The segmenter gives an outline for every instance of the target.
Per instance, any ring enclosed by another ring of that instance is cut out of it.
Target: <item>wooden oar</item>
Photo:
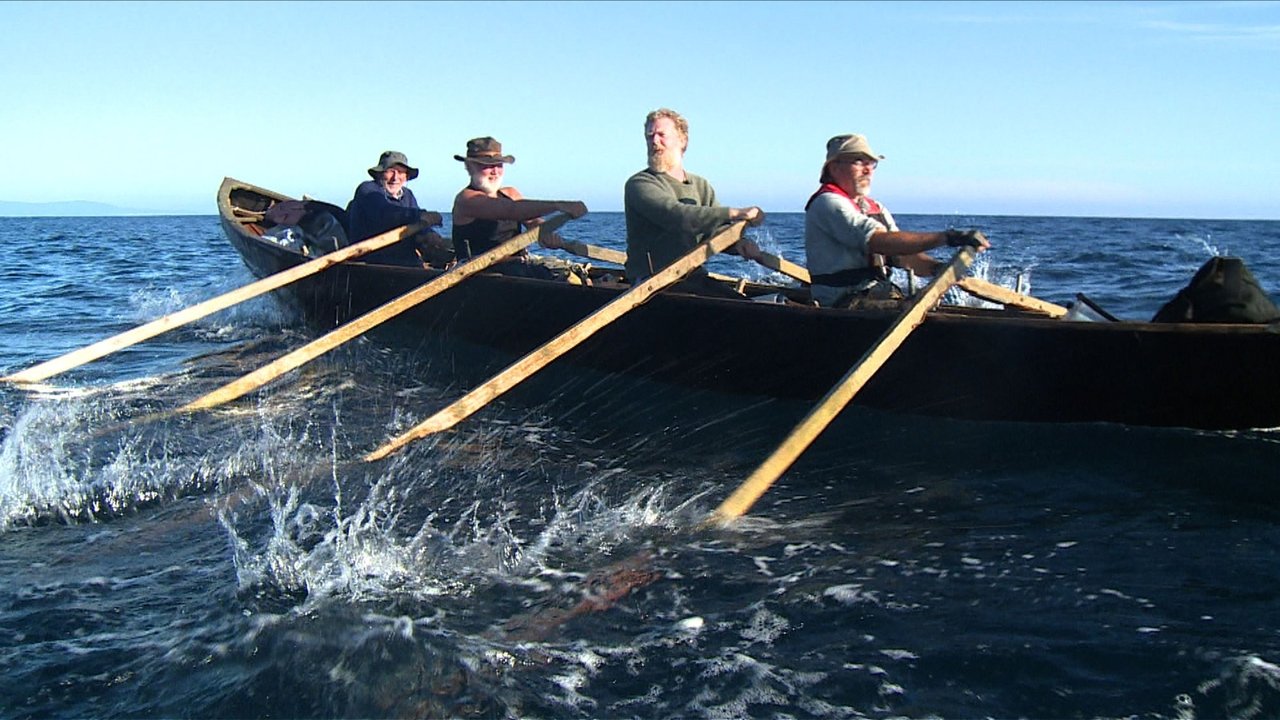
[[[624,265],[627,257],[625,252],[588,244],[578,241],[564,241],[563,249],[573,254],[590,259]]]
[[[336,264],[393,244],[426,226],[421,224],[400,227],[280,272],[93,344],[0,379],[11,383],[35,383],[130,346],[213,313],[322,271]]]
[[[801,454],[839,413],[924,320],[926,314],[940,299],[972,262],[974,251],[967,247],[959,250],[947,268],[930,282],[922,292],[911,299],[899,318],[805,417],[778,448],[713,512],[709,522],[723,523],[744,514],[752,505]]]
[[[1063,316],[1068,312],[1067,308],[1013,291],[1002,286],[974,277],[964,277],[956,283],[963,289],[981,299],[1027,310],[1043,313],[1054,318]],[[765,266],[789,276],[803,283],[811,284],[811,276],[806,268],[779,256],[765,254],[758,262]]]
[[[746,222],[739,220],[660,271],[620,295],[562,333],[529,353],[487,381],[409,430],[397,436],[365,456],[366,461],[379,460],[415,440],[450,428],[554,360],[580,344],[610,323],[642,304],[659,291],[676,282],[717,254],[738,241]]]
[[[810,274],[806,268],[802,266],[785,259],[780,256],[764,253],[761,258],[756,261],[761,264],[775,271],[779,272],[799,281],[806,284],[811,283]]]
[[[963,289],[984,300],[1018,308],[1042,313],[1055,318],[1067,315],[1068,309],[1059,305],[1022,294],[976,277],[965,277],[956,283]],[[564,249],[574,254],[591,259],[625,265],[626,253],[577,241],[565,242]],[[777,255],[765,253],[756,261],[764,266],[806,284],[811,284],[811,275],[806,268]],[[720,279],[731,279],[720,275]]]
[[[589,259],[613,263],[626,266],[626,252],[589,244],[579,241],[564,241],[562,248],[568,252]],[[736,278],[717,273],[709,272],[708,276],[714,279],[729,282],[738,282],[741,278]]]
[[[960,280],[957,284],[964,290],[984,300],[1042,313],[1054,318],[1065,316],[1069,312],[1068,308],[1046,301],[1018,293],[993,283],[973,277],[967,277]]]
[[[1068,312],[1067,308],[1013,291],[1002,286],[974,277],[964,277],[956,283],[963,289],[981,299],[1023,309],[1042,313],[1055,318],[1063,316]],[[765,254],[757,261],[762,265],[807,284],[811,284],[811,276],[807,268],[775,255]]]
[[[533,228],[453,268],[432,280],[372,310],[317,339],[254,371],[179,408],[179,412],[188,412],[210,408],[238,398],[254,390],[397,315],[454,286],[539,240],[543,233],[552,233],[571,218],[565,214],[558,214]]]

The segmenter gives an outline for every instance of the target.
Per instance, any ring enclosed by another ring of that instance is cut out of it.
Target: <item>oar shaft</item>
[[[563,250],[588,259],[607,262],[625,266],[627,256],[625,252],[589,244],[579,241],[568,241],[563,244]],[[736,282],[740,279],[716,273],[707,273],[713,279],[728,282]]]
[[[366,461],[381,459],[413,441],[452,427],[554,360],[575,347],[618,318],[646,302],[651,296],[685,276],[715,255],[737,242],[745,225],[740,220],[673,263],[603,306],[559,335],[518,360],[495,376],[409,430],[394,438],[365,456]]]
[[[390,245],[425,227],[422,223],[409,226],[403,226],[275,274],[85,347],[0,379],[4,381],[19,383],[38,382],[204,317],[213,313],[322,271],[336,264]]]
[[[1032,311],[1040,312],[1055,318],[1064,316],[1069,312],[1067,308],[1039,299],[1021,294],[998,285],[975,277],[967,277],[960,280],[957,284],[966,291],[982,299]]]
[[[799,281],[807,284],[811,282],[811,276],[808,270],[804,267],[788,260],[780,256],[765,253],[758,261],[762,265]]]
[[[589,259],[613,263],[620,265],[625,265],[627,256],[625,252],[589,244],[579,241],[565,241],[562,248],[573,254]]]
[[[570,219],[568,215],[558,214],[530,230],[462,263],[431,281],[382,305],[278,359],[179,408],[180,413],[211,408],[238,398],[352,339],[499,262],[538,240],[545,233],[553,232]]]
[[[849,371],[804,418],[777,449],[715,510],[711,518],[713,522],[723,522],[743,515],[790,466],[844,408],[924,319],[926,314],[940,299],[972,261],[974,251],[966,248],[960,250],[944,272],[940,274],[919,294],[912,299],[909,306],[895,322]]]

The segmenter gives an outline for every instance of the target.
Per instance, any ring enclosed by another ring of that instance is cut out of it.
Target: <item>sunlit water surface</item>
[[[168,411],[314,337],[287,307],[262,297],[25,390],[0,387],[0,716],[11,717],[1061,717],[1244,718],[1280,716],[1280,544],[1277,436],[1266,432],[1216,433],[1119,427],[982,424],[847,411],[739,524],[704,529],[700,521],[785,435],[805,406],[645,386],[561,369],[445,433],[378,464],[360,456],[465,392],[455,360],[383,333],[355,341],[247,399],[210,413],[173,417]],[[251,281],[212,217],[0,219],[0,373],[16,371]],[[1213,254],[1241,255],[1266,289],[1280,290],[1280,222],[904,216],[903,228],[981,227],[994,244],[975,272],[1063,304],[1082,292],[1119,317],[1147,319]],[[765,248],[802,262],[802,215],[775,214],[755,235]],[[567,225],[565,236],[619,248],[621,215],[600,213]],[[783,281],[734,258],[715,258],[712,270]]]

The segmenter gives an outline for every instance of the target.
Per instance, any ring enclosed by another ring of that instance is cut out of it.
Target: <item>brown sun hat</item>
[[[507,164],[514,163],[515,159],[512,155],[503,155],[501,143],[492,137],[486,136],[472,139],[467,142],[466,156],[454,155],[455,159],[459,161],[471,161],[486,165]]]
[[[369,175],[376,180],[382,172],[395,165],[400,165],[406,168],[408,173],[408,179],[413,181],[419,174],[419,170],[409,165],[406,155],[397,151],[387,151],[382,153],[379,159],[378,164],[368,170]]]

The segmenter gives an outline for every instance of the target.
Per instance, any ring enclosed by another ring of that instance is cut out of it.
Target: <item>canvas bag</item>
[[[1181,290],[1155,314],[1151,322],[1240,323],[1268,323],[1280,320],[1280,311],[1240,258],[1218,256],[1210,259],[1199,269],[1185,288]]]

